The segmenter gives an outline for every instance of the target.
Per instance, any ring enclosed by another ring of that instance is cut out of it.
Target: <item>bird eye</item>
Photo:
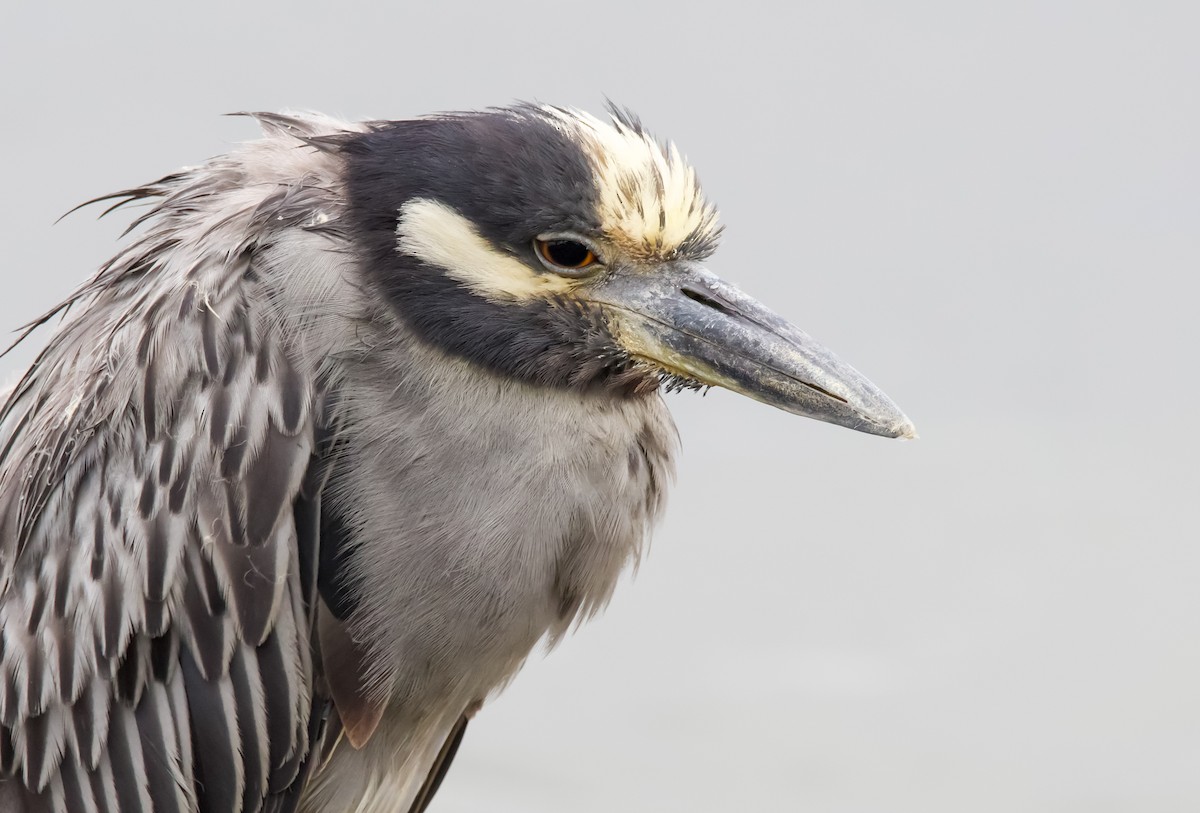
[[[597,264],[598,259],[592,249],[584,243],[568,238],[539,238],[534,241],[534,248],[542,262],[552,271],[570,276],[575,276]]]

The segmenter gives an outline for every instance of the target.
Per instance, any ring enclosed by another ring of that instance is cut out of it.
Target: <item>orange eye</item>
[[[598,260],[591,248],[581,242],[566,238],[556,238],[542,239],[534,240],[536,253],[546,266],[555,272],[574,275],[596,264]]]

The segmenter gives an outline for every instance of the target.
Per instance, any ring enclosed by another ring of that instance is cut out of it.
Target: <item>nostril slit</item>
[[[739,313],[732,307],[700,291],[687,287],[681,287],[680,292],[687,298],[703,306],[714,310],[727,316],[748,320],[769,331],[773,332],[771,327],[757,320]],[[794,379],[803,385],[833,400],[848,405],[847,399],[814,384],[800,379]]]
[[[807,381],[802,381],[801,383],[809,388],[819,392],[828,397],[845,404],[849,404],[846,399]]]
[[[728,316],[735,316],[736,314],[732,309],[716,300],[700,292],[690,288],[681,288],[681,293],[686,297],[704,306],[715,310]]]

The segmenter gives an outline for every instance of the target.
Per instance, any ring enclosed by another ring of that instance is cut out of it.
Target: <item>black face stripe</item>
[[[530,244],[538,234],[558,232],[599,233],[595,183],[586,154],[533,107],[382,124],[370,132],[347,138],[340,147],[347,160],[349,203],[346,219],[363,250],[366,274],[421,339],[500,374],[541,385],[585,389],[601,388],[628,393],[647,391],[646,373],[615,343],[599,310],[574,300],[552,299],[498,304],[478,296],[441,270],[397,251],[396,234],[400,209],[408,201],[422,197],[442,202],[467,218],[490,243],[536,265]]]
[[[403,202],[421,197],[442,201],[469,219],[484,237],[505,248],[523,248],[539,233],[571,231],[598,235],[600,224],[596,211],[597,195],[589,162],[582,149],[534,108],[516,109],[384,123],[367,133],[350,137],[341,146],[348,159],[351,204],[361,226],[392,250],[396,215]]]

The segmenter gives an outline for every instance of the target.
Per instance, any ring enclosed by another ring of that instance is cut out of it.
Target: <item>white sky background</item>
[[[1192,2],[816,3],[424,3],[195,4],[5,2],[0,11],[2,326],[15,327],[53,304],[113,252],[124,217],[96,224],[88,212],[51,224],[72,205],[200,161],[255,133],[250,122],[219,115],[245,109],[311,108],[352,117],[400,117],[532,98],[600,110],[605,94],[634,110],[693,158],[728,228],[712,267],[809,331],[880,384],[916,422],[923,439],[902,445],[803,420],[724,393],[670,398],[685,441],[680,474],[667,519],[636,581],[623,586],[609,612],[543,661],[538,655],[506,693],[475,720],[434,812],[703,811],[1162,813],[1200,810],[1200,377],[1200,7]],[[0,363],[4,377],[31,358],[25,350]]]

